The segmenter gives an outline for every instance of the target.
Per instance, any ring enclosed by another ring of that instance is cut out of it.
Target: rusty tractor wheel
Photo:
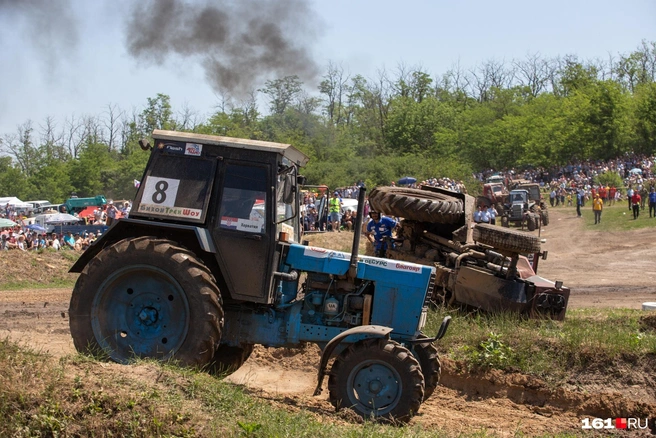
[[[380,187],[372,190],[369,196],[369,202],[373,210],[394,216],[416,221],[443,224],[452,224],[460,220],[464,212],[463,202],[457,198],[439,193],[415,189],[391,187]]]
[[[172,241],[153,237],[127,238],[105,248],[93,258],[80,275],[73,291],[69,309],[71,334],[77,351],[94,354],[100,353],[119,363],[127,363],[136,358],[150,358],[163,361],[172,360],[184,366],[202,367],[210,362],[221,339],[223,324],[223,312],[220,292],[209,269],[192,253]]]
[[[235,372],[243,365],[253,352],[254,346],[253,344],[242,344],[238,347],[221,344],[217,349],[212,360],[208,366],[208,370],[211,374],[218,375],[225,377]]]
[[[525,254],[536,253],[540,251],[540,242],[537,236],[516,230],[506,229],[487,224],[476,224],[473,230],[473,239],[478,242],[503,250],[511,252],[515,252]]]
[[[424,397],[424,379],[419,362],[409,350],[398,343],[387,339],[369,339],[351,345],[336,358],[330,372],[329,383],[330,401],[337,410],[341,408],[351,408],[365,419],[372,418],[401,422],[408,422],[419,409]]]
[[[424,396],[424,402],[433,394],[439,383],[441,375],[441,365],[436,347],[431,343],[424,343],[422,344],[416,344],[413,351],[420,364],[422,372],[424,376],[425,387]]]

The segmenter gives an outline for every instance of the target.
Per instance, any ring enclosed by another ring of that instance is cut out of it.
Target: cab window
[[[228,164],[225,172],[224,189],[220,209],[220,228],[254,233],[265,233],[267,212],[266,198],[267,180],[267,168],[261,167],[244,165]]]

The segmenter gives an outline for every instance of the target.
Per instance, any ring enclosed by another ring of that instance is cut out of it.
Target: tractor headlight
[[[427,320],[427,316],[428,308],[426,307],[425,306],[422,310],[419,320],[418,328],[417,329],[418,331],[422,331],[425,325]]]

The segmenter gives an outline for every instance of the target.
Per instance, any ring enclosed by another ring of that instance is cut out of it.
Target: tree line
[[[371,187],[409,175],[419,179],[446,176],[473,184],[472,174],[485,169],[548,167],[584,160],[607,160],[629,152],[656,154],[656,42],[643,41],[633,52],[596,60],[582,60],[572,55],[546,59],[535,53],[511,62],[490,60],[467,70],[457,64],[440,76],[433,76],[422,68],[400,65],[393,71],[380,70],[374,79],[347,72],[340,64],[330,63],[315,90],[309,89],[296,75],[273,79],[240,100],[221,94],[215,112],[204,117],[188,106],[174,110],[166,93],[148,99],[142,109],[129,112],[110,104],[102,114],[68,119],[59,127],[50,117],[37,126],[29,121],[0,137],[0,195],[62,202],[73,192],[82,197],[103,194],[110,198],[131,198],[134,194],[133,180],[141,178],[148,156],[138,147],[138,139],[149,136],[154,129],[168,129],[290,143],[312,158],[304,171],[310,184],[326,184],[332,187],[349,185],[361,180]],[[262,112],[257,102],[266,101],[269,107]]]

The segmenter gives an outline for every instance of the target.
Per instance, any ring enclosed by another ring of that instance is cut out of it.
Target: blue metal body
[[[425,313],[427,296],[434,274],[434,268],[416,264],[378,258],[359,256],[353,290],[336,292],[338,279],[343,278],[349,272],[351,254],[307,246],[292,243],[280,265],[280,271],[285,272],[295,271],[308,273],[303,298],[298,298],[299,280],[290,281],[280,280],[278,284],[278,299],[275,307],[226,307],[224,331],[221,342],[228,344],[251,343],[274,347],[298,345],[299,342],[314,342],[322,346],[336,336],[354,326],[362,325],[361,315],[357,311],[349,312],[351,298],[357,300],[365,293],[370,293],[373,299],[370,324],[394,328],[391,337],[399,340],[416,338],[420,327],[420,320]],[[352,335],[348,342],[354,342],[368,336],[364,335]],[[312,287],[313,283],[328,285],[323,290],[317,290]]]

